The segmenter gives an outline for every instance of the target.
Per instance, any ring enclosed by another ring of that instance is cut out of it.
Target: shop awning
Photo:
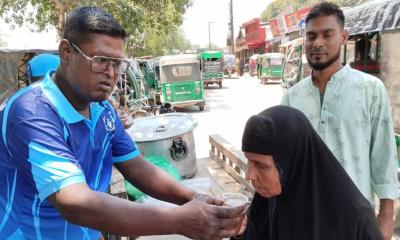
[[[365,33],[370,32],[378,32],[387,30],[391,30],[395,29],[400,28],[400,0],[373,0],[375,1],[368,2],[355,7],[344,10],[345,18],[345,28],[349,33],[349,35],[353,35]]]

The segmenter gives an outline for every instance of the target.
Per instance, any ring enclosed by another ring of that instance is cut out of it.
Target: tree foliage
[[[193,47],[188,39],[187,40],[181,28],[174,26],[170,26],[167,31],[163,31],[159,32],[153,29],[146,29],[144,36],[143,44],[133,49],[130,49],[131,52],[128,54],[135,56],[142,56],[146,55],[159,56],[171,54],[174,54],[178,52],[182,52],[185,50],[192,49]]]
[[[275,17],[280,13],[290,7],[295,11],[299,9],[319,3],[322,0],[274,0],[273,2],[269,4],[266,8],[261,14],[260,18],[261,20],[266,22]],[[342,7],[349,7],[354,6],[361,0],[330,0],[330,2],[333,2],[337,4]]]
[[[32,26],[32,31],[42,31],[51,27],[55,27],[60,35],[63,31],[65,17],[70,11],[78,6],[83,6],[88,5],[102,7],[111,13],[125,28],[130,34],[126,48],[136,48],[145,42],[146,36],[152,35],[156,36],[163,35],[168,35],[168,31],[182,24],[183,19],[183,15],[188,7],[192,5],[191,0],[162,0],[158,1],[138,0],[0,0],[0,17],[3,17],[5,22],[16,26],[20,26],[26,23]],[[150,31],[150,33],[145,32]]]

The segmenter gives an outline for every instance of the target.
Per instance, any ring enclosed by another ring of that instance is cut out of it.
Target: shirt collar
[[[329,81],[331,83],[338,81],[342,79],[345,79],[348,75],[349,77],[349,73],[352,68],[348,65],[350,64],[345,64],[341,69],[332,75]],[[313,82],[312,72],[311,75],[309,77],[309,81],[311,86],[316,87]]]
[[[351,69],[351,67],[347,64],[345,65],[338,71],[332,75],[330,81],[334,81],[338,79],[344,79],[348,76],[349,72]]]
[[[54,82],[50,76],[56,71],[52,70],[47,73],[44,79],[41,83],[41,87],[43,91],[46,96],[54,106],[58,112],[62,117],[68,124],[72,124],[87,119],[74,108],[60,90]],[[90,103],[91,116],[92,120],[98,121],[97,120],[104,109],[100,104],[96,103]]]

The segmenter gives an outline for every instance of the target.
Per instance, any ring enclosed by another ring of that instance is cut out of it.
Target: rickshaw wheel
[[[222,88],[222,81],[220,81],[218,82],[219,88]]]
[[[204,108],[204,106],[199,106],[199,110],[202,111],[204,111],[205,106]]]

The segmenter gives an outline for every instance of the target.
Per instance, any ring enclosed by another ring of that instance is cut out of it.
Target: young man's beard
[[[316,71],[320,71],[325,69],[329,67],[331,65],[337,60],[340,58],[340,48],[339,50],[335,56],[323,63],[312,63],[308,57],[307,56],[307,60],[312,69]]]

